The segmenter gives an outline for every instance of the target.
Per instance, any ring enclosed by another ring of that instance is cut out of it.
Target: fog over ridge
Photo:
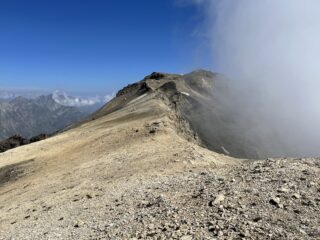
[[[270,0],[266,1],[260,0],[198,0],[191,2],[203,7],[203,13],[206,19],[206,33],[209,37],[212,54],[215,64],[213,68],[229,77],[231,90],[230,95],[225,96],[226,110],[234,113],[239,129],[245,129],[244,134],[253,141],[260,142],[270,156],[320,156],[320,97],[319,93],[320,83],[320,69],[319,65],[320,51],[320,21],[319,16],[320,2],[316,0]]]

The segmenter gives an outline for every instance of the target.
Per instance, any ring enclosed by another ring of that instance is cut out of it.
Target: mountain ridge
[[[320,160],[316,158],[287,158],[256,160],[240,159],[209,150],[203,142],[208,121],[203,117],[211,115],[202,114],[206,109],[202,105],[212,100],[211,90],[220,92],[225,86],[219,75],[213,75],[215,79],[205,73],[197,72],[187,76],[155,74],[125,88],[112,100],[94,114],[82,121],[47,139],[19,147],[0,154],[0,239],[185,239],[316,239],[320,236],[319,217]],[[221,151],[221,141],[211,143]],[[238,150],[224,144],[226,151]],[[210,125],[215,131],[218,126]],[[199,131],[199,123],[204,125]],[[212,131],[208,129],[209,136]]]
[[[153,93],[159,98],[166,97],[165,101],[173,108],[180,117],[186,121],[203,146],[208,148],[216,152],[225,154],[240,158],[262,158],[271,153],[266,151],[252,139],[243,139],[245,135],[233,122],[231,114],[228,110],[227,105],[224,101],[232,95],[228,89],[228,79],[220,74],[205,70],[199,69],[187,74],[174,74],[158,72],[154,72],[137,82],[128,85],[118,91],[115,98],[110,101],[100,109],[88,117],[83,122],[90,121],[111,113],[120,109],[132,100],[140,97],[144,94]],[[81,126],[81,121],[74,126]]]

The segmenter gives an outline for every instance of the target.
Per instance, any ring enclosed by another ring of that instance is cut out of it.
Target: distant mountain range
[[[62,91],[57,90],[52,93],[52,98],[58,103],[62,105],[67,106],[81,107],[98,105],[102,105],[112,99],[113,95],[113,94],[106,95],[102,96],[86,97],[77,97],[71,96],[66,93]]]
[[[96,104],[103,104],[107,102],[112,99],[114,94],[97,94],[93,97],[91,93],[89,97],[88,94],[80,94],[81,97],[77,96],[78,97],[72,96],[63,91],[57,90],[53,91],[53,92],[38,90],[1,90],[0,88],[0,100],[2,101],[7,100],[11,100],[18,97],[24,97],[30,99],[34,99],[41,96],[46,95],[52,95],[53,99],[58,103],[62,105],[69,106],[88,106]]]
[[[0,140],[5,139],[17,134],[26,138],[30,138],[42,133],[49,134],[62,129],[84,118],[101,107],[109,98],[97,98],[99,97],[82,99],[82,98],[70,96],[63,92],[56,91],[51,94],[38,96],[36,92],[22,96],[17,96],[17,93],[0,91]]]
[[[30,90],[0,90],[0,98],[2,101],[5,100],[11,100],[18,97],[33,98],[40,97],[38,96],[44,95],[48,95],[51,93],[46,91]]]

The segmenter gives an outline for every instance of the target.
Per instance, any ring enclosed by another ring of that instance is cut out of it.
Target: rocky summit
[[[270,151],[250,139],[245,139],[240,130],[234,128],[230,116],[223,111],[226,106],[220,95],[228,89],[227,79],[218,74],[202,70],[183,75],[160,73],[153,73],[119,91],[113,99],[98,111],[79,123],[74,124],[47,139],[18,147],[0,154],[0,239],[180,239],[184,240],[203,239],[320,239],[320,158],[264,158]]]

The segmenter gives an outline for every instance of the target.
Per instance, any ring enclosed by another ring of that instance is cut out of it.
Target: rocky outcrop
[[[47,134],[40,134],[37,136],[35,136],[29,139],[25,138],[19,135],[15,135],[5,140],[0,141],[0,153],[11,149],[31,143],[43,140],[49,137],[49,135]]]
[[[0,152],[4,152],[10,149],[27,144],[29,143],[29,140],[24,138],[19,135],[15,135],[5,140],[1,141],[0,142]]]

